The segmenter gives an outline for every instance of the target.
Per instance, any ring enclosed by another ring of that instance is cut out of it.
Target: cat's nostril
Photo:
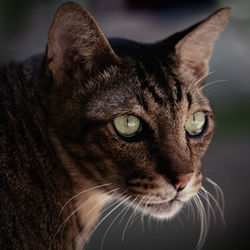
[[[172,178],[172,182],[177,191],[179,191],[183,190],[186,186],[187,184],[190,180],[193,175],[193,173],[189,173],[189,174],[178,176],[173,179]]]

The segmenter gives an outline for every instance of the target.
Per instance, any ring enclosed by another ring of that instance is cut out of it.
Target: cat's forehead
[[[93,84],[95,87],[94,93],[89,100],[87,107],[87,111],[88,117],[104,119],[109,119],[125,113],[130,113],[145,117],[160,116],[171,117],[175,114],[180,113],[181,110],[187,110],[190,104],[198,106],[200,105],[207,106],[208,103],[204,96],[198,93],[193,92],[189,93],[189,89],[165,66],[157,58],[151,63],[129,57],[124,57],[122,63],[118,66],[112,67],[101,74],[96,78]]]

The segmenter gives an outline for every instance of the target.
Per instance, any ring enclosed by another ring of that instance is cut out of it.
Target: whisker
[[[196,247],[199,250],[203,246],[208,233],[209,223],[209,221],[207,219],[204,207],[202,202],[197,194],[195,197],[196,199],[197,204],[197,208],[199,208],[200,220],[200,222],[201,226],[199,239],[197,244]]]
[[[184,225],[179,215],[176,215],[176,219],[177,219],[179,223],[182,228],[184,227]]]
[[[130,224],[131,225],[136,222],[138,221],[139,222],[141,218],[141,210],[140,213],[135,214],[133,220]],[[138,211],[137,210],[137,212],[138,212]]]
[[[212,71],[202,76],[200,79],[190,85],[196,87],[196,85],[197,85],[204,79],[210,75],[216,72],[217,71]]]
[[[127,206],[127,208],[125,212],[119,222],[120,225],[121,223],[121,222],[124,218],[127,212],[129,211],[130,207],[131,206]],[[137,197],[130,203],[132,204],[136,201]]]
[[[210,201],[209,196],[207,193],[207,192],[204,187],[201,187],[198,193],[199,193],[199,194],[206,202],[208,206],[207,211],[208,217],[208,221],[210,221],[210,211],[212,211],[214,219],[216,222],[216,218],[215,213]],[[202,193],[203,192],[205,193]]]
[[[194,225],[194,220],[195,216],[194,207],[193,206],[192,199],[190,200],[186,203],[187,211],[187,218],[192,218],[193,219],[193,223]]]
[[[190,200],[190,205],[193,217],[193,218],[192,222],[194,226],[195,223],[195,218],[196,220],[195,212],[195,208],[196,204],[194,200],[194,198]]]
[[[220,188],[218,184],[217,184],[209,178],[205,178],[206,181],[213,186],[214,189],[216,194],[216,198],[221,202],[221,209],[224,215],[225,206],[225,204],[224,195],[222,189]]]
[[[201,90],[202,90],[207,87],[213,84],[221,82],[229,82],[229,80],[215,80],[217,81],[210,82],[206,84],[200,88],[198,89]]]
[[[117,204],[118,202],[119,204],[120,200],[116,200],[115,202],[112,202],[103,209],[102,210],[100,213],[100,216],[106,211]],[[78,240],[81,236],[84,231],[85,230],[92,226],[92,223],[88,223],[84,229],[80,232],[78,234],[75,238],[73,242],[77,242]],[[101,204],[105,202],[108,199],[104,199],[97,204],[89,211],[88,210],[87,216],[97,207]],[[119,195],[121,195],[127,192],[126,190]],[[90,234],[89,237],[87,238],[90,238]]]
[[[152,222],[151,224],[152,221],[152,217],[153,218],[151,214],[149,212],[147,219],[148,217],[147,223],[150,231],[152,231],[152,225],[151,227]],[[146,208],[148,205],[154,197],[152,195],[146,203],[145,206]],[[147,212],[147,209],[144,210]]]
[[[214,189],[216,194],[216,198],[208,191],[202,185],[199,191],[190,202],[190,204],[194,204],[191,202],[194,202],[198,212],[198,219],[200,222],[200,234],[198,242],[196,246],[196,249],[201,249],[204,244],[205,240],[207,236],[209,227],[210,219],[210,213],[211,211],[216,222],[216,217],[215,213],[214,208],[212,205],[211,201],[214,203],[216,208],[218,209],[224,224],[224,196],[222,191],[220,187],[214,182],[210,179],[209,178],[205,178],[206,181],[213,186]],[[199,196],[199,195],[203,198],[207,205],[205,210],[202,200]],[[221,206],[217,200],[221,200],[222,205]]]
[[[131,215],[128,220],[123,231],[122,238],[122,242],[124,239],[125,233],[129,223],[135,211],[135,208],[134,210],[131,214]],[[134,202],[138,199],[138,195],[134,201]]]
[[[143,235],[144,233],[144,223],[145,225],[144,219],[145,213],[146,212],[142,211],[141,216],[141,227]]]
[[[63,222],[59,227],[56,232],[52,239],[51,244],[50,242],[49,248],[49,250],[55,238],[60,231],[66,224],[73,215],[78,211],[90,203],[94,201],[97,196],[100,196],[98,195],[100,194],[96,195],[89,200],[86,201],[75,209]],[[106,193],[107,194],[109,194],[116,191],[120,189],[121,188],[118,188],[114,189]],[[106,200],[110,197],[107,197],[103,200]]]
[[[143,210],[141,212],[141,223],[142,231],[144,234],[144,217],[146,214],[146,208],[148,201],[147,201],[144,206]],[[147,196],[146,194],[144,197],[144,200]]]
[[[131,226],[133,224],[135,216],[138,211],[138,209],[140,205],[145,197],[146,196],[143,196],[135,209],[134,208],[134,213],[131,219],[130,224]]]
[[[103,217],[104,218],[100,220],[94,228],[89,235],[90,238],[94,232],[101,224],[108,216],[118,208],[131,197],[129,196],[122,201],[114,208],[106,215]]]
[[[76,209],[65,219],[64,223],[66,224],[67,222],[74,213],[75,213],[86,206],[88,204],[93,201],[95,201],[95,198],[100,195],[96,195],[93,197],[88,201],[88,200],[82,204]],[[104,194],[106,194],[106,195],[114,192],[118,190],[119,190],[119,188],[115,188],[117,189],[114,189]],[[105,198],[101,201],[105,201],[110,198],[108,197]]]
[[[113,224],[117,219],[125,210],[126,209],[127,209],[126,205],[118,214],[113,220],[108,227],[104,234],[101,244],[101,250],[103,249],[103,247],[104,241],[108,232],[112,226]]]
[[[62,208],[58,216],[58,219],[62,213],[62,212],[67,205],[73,200],[80,195],[81,195],[89,191],[102,187],[107,186],[113,184],[111,183],[107,183],[105,184],[104,184],[92,187],[86,190],[84,190],[75,195],[65,203],[65,204]]]
[[[190,207],[190,201],[189,201],[186,203],[184,209],[186,206],[187,210],[187,218],[189,219],[191,214]]]
[[[119,199],[109,205],[103,209],[102,210],[100,213],[100,216],[106,211],[112,207],[113,206],[117,204],[118,202],[119,204]],[[98,205],[98,204],[94,206],[87,214],[88,216]],[[126,189],[125,192],[124,190],[121,194],[120,192],[120,195],[124,195],[122,194],[127,193]],[[86,228],[87,228],[91,225],[89,223]],[[123,198],[123,197],[124,196],[120,197]],[[127,197],[126,195],[125,197]]]
[[[211,199],[214,203],[220,214],[223,224],[225,224],[224,215],[224,203],[222,204],[222,208],[220,205],[217,200],[213,197],[214,196],[203,187],[201,188],[207,195],[207,196],[211,198]]]
[[[147,213],[147,207],[150,202],[154,197],[152,196],[151,195],[146,203],[145,204],[144,209]]]

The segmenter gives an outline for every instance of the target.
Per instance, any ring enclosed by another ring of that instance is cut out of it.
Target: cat
[[[0,200],[0,249],[81,249],[90,237],[98,224],[98,219],[102,209],[105,205],[115,199],[117,207],[124,205],[133,207],[142,212],[162,219],[171,218],[189,201],[196,195],[202,184],[201,159],[209,144],[213,133],[214,123],[212,110],[207,99],[202,93],[201,87],[209,71],[209,61],[215,41],[227,24],[230,13],[229,8],[221,9],[202,21],[185,30],[153,44],[143,44],[124,39],[107,39],[92,16],[77,3],[66,3],[59,8],[49,31],[46,52],[41,55],[36,55],[20,63],[13,62],[7,65],[0,65]]]

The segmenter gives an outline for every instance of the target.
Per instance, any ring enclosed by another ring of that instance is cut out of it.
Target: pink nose
[[[186,186],[187,184],[190,180],[193,175],[193,173],[189,173],[189,174],[178,176],[174,178],[173,184],[174,186],[177,190],[178,191],[183,190]]]

